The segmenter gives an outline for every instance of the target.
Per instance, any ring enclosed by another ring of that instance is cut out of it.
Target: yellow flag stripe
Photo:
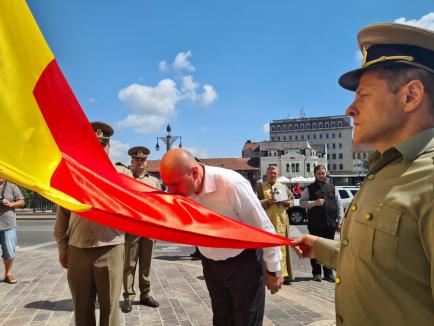
[[[34,87],[44,69],[54,58],[29,9],[24,0],[0,0],[0,110],[1,120],[0,137],[0,175],[27,188],[40,192],[41,194],[63,206],[75,211],[88,209],[89,205],[83,205],[73,198],[50,187],[50,179],[62,159],[61,154],[43,117],[33,94]],[[61,123],[61,115],[59,114],[59,123]]]

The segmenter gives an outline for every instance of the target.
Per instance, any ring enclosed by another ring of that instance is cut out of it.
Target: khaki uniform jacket
[[[59,206],[56,213],[56,219],[54,231],[54,234],[58,247],[59,254],[65,255],[67,250],[68,245],[80,248],[90,248],[121,244],[125,243],[125,239],[124,232],[98,224],[65,209]]]
[[[315,244],[316,258],[326,265],[337,269],[336,286],[336,313],[337,325],[403,325],[434,325],[434,209],[433,205],[434,193],[434,129],[428,129],[389,149],[375,162],[348,210],[344,219],[340,242],[320,238]]]

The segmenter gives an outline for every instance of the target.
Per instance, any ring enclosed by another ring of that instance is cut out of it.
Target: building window
[[[342,170],[343,170],[343,164],[339,164],[339,169]]]
[[[335,160],[336,159],[336,155],[334,152],[332,155],[332,159]]]
[[[327,160],[330,160],[330,154],[327,154]]]
[[[293,163],[292,162],[291,167],[293,173],[296,172],[295,169],[295,164]]]
[[[310,123],[307,123],[306,125],[306,129],[308,129],[309,131],[310,127]]]
[[[316,139],[316,134],[313,134],[313,139]]]
[[[298,140],[298,136],[296,134],[294,137],[295,140]]]
[[[301,135],[301,140],[304,140],[304,135]]]
[[[327,164],[327,169],[329,172],[330,168],[330,164]]]
[[[342,127],[342,121],[338,121],[338,127]]]
[[[336,144],[334,142],[332,145],[333,149],[335,149],[336,148]]]
[[[273,126],[271,126],[271,131],[275,131],[275,127]]]
[[[298,124],[294,125],[294,130],[298,130],[298,125],[296,125]]]
[[[333,164],[333,170],[336,170],[336,164]]]
[[[357,159],[356,158],[356,153],[353,152],[353,160]]]
[[[327,122],[325,122],[325,128],[329,128],[329,123]]]
[[[299,163],[296,163],[296,172],[299,172]]]
[[[317,125],[316,123],[312,123],[312,129],[316,129]]]
[[[330,138],[329,137],[329,134],[327,132],[326,134],[326,139]]]
[[[286,172],[290,172],[290,165],[288,162],[286,165]]]
[[[280,125],[277,126],[277,131],[280,131],[281,129]]]
[[[342,138],[342,133],[339,133],[339,138]]]
[[[278,136],[277,139],[277,141],[280,141],[280,136]]]
[[[343,159],[343,153],[339,153],[338,156],[339,159]]]
[[[362,153],[362,158],[365,159],[366,159],[367,154],[366,153]]]
[[[286,141],[286,136],[283,136],[283,140]]]
[[[323,124],[321,121],[318,125],[318,128],[321,128],[319,129],[323,128]]]
[[[310,140],[310,134],[307,134],[307,139]]]
[[[323,137],[322,136],[324,135],[320,134],[319,133],[319,138],[322,139]]]
[[[293,126],[291,125],[289,125],[288,129],[292,131],[293,130]]]
[[[310,172],[310,163],[307,163],[306,166],[306,171],[309,172]]]
[[[335,122],[331,122],[331,128],[335,128]]]
[[[300,124],[300,130],[304,130],[304,124]]]
[[[361,154],[359,151],[357,154],[357,159],[361,159]]]
[[[342,149],[342,143],[339,143],[339,148]]]
[[[271,137],[271,141],[274,141],[274,137]]]
[[[286,131],[286,125],[282,125],[284,126],[282,127],[283,131]]]
[[[335,133],[332,133],[332,137],[334,140],[335,136]]]
[[[292,136],[289,136],[289,140],[292,141]]]

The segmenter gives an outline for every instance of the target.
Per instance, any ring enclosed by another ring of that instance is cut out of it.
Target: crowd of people
[[[299,197],[301,206],[308,209],[308,234],[295,241],[294,250],[299,257],[311,259],[313,280],[336,282],[336,325],[434,325],[434,319],[434,97],[434,32],[399,24],[376,24],[363,29],[357,38],[364,58],[362,68],[345,73],[338,81],[342,87],[355,92],[355,99],[345,112],[354,120],[354,142],[372,145],[377,151],[372,155],[369,173],[345,215],[335,189],[326,179],[326,168],[320,164],[314,168],[315,182],[303,189],[296,184],[291,191],[276,180],[280,172],[275,164],[268,167],[265,181],[258,184],[255,192],[247,180],[234,171],[218,167],[205,166],[184,149],[172,149],[162,157],[159,173],[169,193],[188,197],[211,210],[266,231],[289,237],[289,224],[286,212],[295,197]],[[73,301],[76,325],[95,325],[95,302],[98,297],[101,325],[119,325],[119,301],[122,285],[124,289],[121,311],[130,312],[135,294],[134,281],[136,268],[139,263],[140,304],[158,308],[158,300],[152,296],[149,275],[154,241],[99,225],[59,207],[56,214],[55,235],[58,246],[60,264],[67,269],[67,277]],[[211,300],[214,325],[263,325],[266,287],[273,295],[294,279],[290,251],[287,246],[256,249],[209,248],[199,246],[204,276]],[[0,178],[1,201],[0,210],[0,237],[5,268],[5,283],[17,283],[12,273],[16,242],[15,208],[25,205],[18,187]],[[146,173],[146,159],[150,149],[141,146],[130,149],[131,167],[118,167],[119,172],[160,189],[160,181]],[[107,155],[114,130],[105,123],[95,121],[92,126]],[[334,240],[335,232],[341,232],[340,239]]]

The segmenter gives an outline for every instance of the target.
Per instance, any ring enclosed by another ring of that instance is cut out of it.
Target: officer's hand
[[[341,231],[342,224],[341,226],[341,224],[337,224],[337,226],[336,230],[339,234]]]
[[[318,237],[317,236],[309,235],[303,235],[302,237],[296,240],[295,241],[295,246],[293,246],[293,248],[297,255],[301,258],[315,258],[314,244],[316,241]]]
[[[268,290],[270,290],[270,293],[273,294],[277,293],[280,289],[283,283],[283,277],[281,276],[274,276],[267,274],[266,275],[266,285]]]
[[[68,269],[68,259],[66,254],[59,254],[59,261],[62,267],[66,269]]]
[[[314,201],[314,203],[315,206],[320,206],[324,205],[325,201],[325,199],[321,198],[320,198]]]

